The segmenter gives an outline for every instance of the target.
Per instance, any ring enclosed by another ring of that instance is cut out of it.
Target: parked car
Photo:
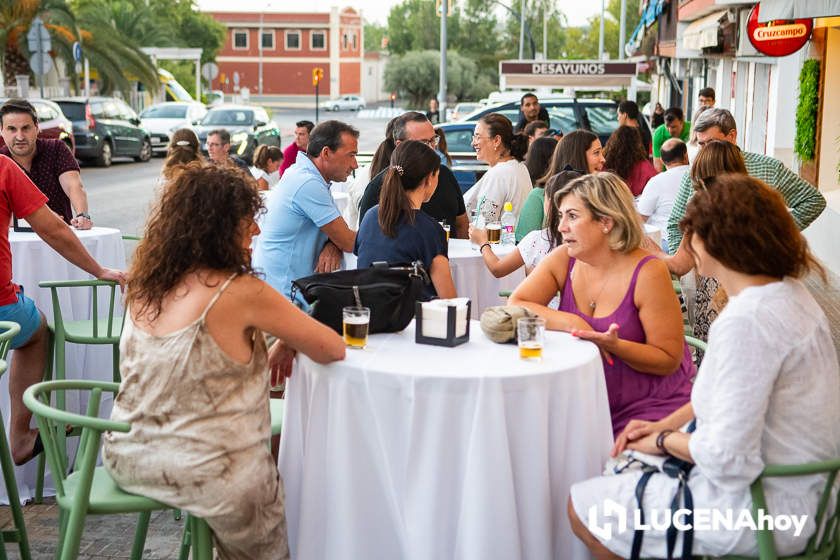
[[[50,139],[60,139],[66,144],[72,153],[75,153],[75,144],[72,123],[63,113],[60,107],[52,101],[44,99],[28,99],[35,109],[38,120],[39,133],[37,138]],[[0,136],[0,147],[6,146],[4,140]],[[4,98],[0,98],[0,106],[9,99]]]
[[[457,121],[462,119],[471,113],[476,111],[483,106],[478,102],[466,102],[456,104],[452,112],[451,120]]]
[[[262,107],[249,105],[224,104],[210,109],[204,117],[194,128],[199,138],[203,153],[207,153],[206,143],[208,132],[217,129],[225,129],[231,134],[231,154],[238,156],[250,164],[252,160],[253,153],[257,145],[266,144],[281,147],[281,136],[279,128],[270,120],[266,111]]]
[[[364,99],[355,95],[347,95],[327,100],[321,103],[321,108],[328,111],[335,111],[344,110],[357,111],[366,108],[366,103]]]
[[[540,99],[540,105],[546,109],[550,118],[549,126],[565,133],[582,128],[590,130],[599,136],[601,143],[605,144],[610,135],[618,126],[616,113],[618,105],[615,101],[603,99],[582,99],[566,97],[549,97]],[[498,113],[504,115],[515,124],[519,119],[519,100],[482,107],[464,118],[466,122],[476,122],[484,115],[490,113]],[[646,122],[641,126],[647,126]]]
[[[202,119],[208,112],[204,105],[198,102],[163,102],[146,108],[140,114],[142,126],[149,132],[154,154],[165,154],[172,134],[177,130],[183,128],[191,128]]]
[[[77,158],[84,161],[94,161],[97,165],[106,167],[111,165],[113,157],[131,157],[140,162],[148,162],[152,155],[152,147],[149,133],[142,126],[138,115],[123,101],[113,97],[70,97],[53,100],[60,106],[62,111],[72,122]]]
[[[448,150],[453,159],[453,170],[463,190],[470,187],[481,175],[487,169],[486,165],[476,159],[472,144],[472,137],[476,122],[483,116],[489,113],[500,113],[516,124],[519,118],[519,101],[514,101],[484,106],[464,117],[461,121],[439,124],[446,136]],[[582,128],[589,129],[599,136],[604,145],[611,134],[618,126],[617,119],[617,103],[611,100],[593,99],[579,99],[564,97],[548,97],[540,100],[541,107],[545,107],[549,115],[549,126],[565,133]],[[641,119],[641,126],[649,126]]]

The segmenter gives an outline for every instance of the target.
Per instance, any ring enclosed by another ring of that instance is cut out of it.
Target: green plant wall
[[[811,59],[804,62],[799,78],[799,97],[796,112],[796,130],[794,142],[794,151],[802,162],[814,160],[816,149],[817,125],[819,93],[820,61]]]

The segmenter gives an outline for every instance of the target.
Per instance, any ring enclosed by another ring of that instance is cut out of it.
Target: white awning
[[[718,46],[719,42],[719,36],[720,22],[729,15],[727,10],[723,10],[708,15],[693,22],[686,27],[683,36],[683,47],[687,49],[698,50],[705,48]]]
[[[771,20],[827,17],[840,16],[840,0],[762,0],[759,5],[759,13],[758,20],[763,23]]]

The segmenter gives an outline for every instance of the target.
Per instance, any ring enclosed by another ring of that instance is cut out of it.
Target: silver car
[[[327,100],[321,103],[321,108],[328,111],[339,111],[344,110],[357,111],[366,108],[366,102],[362,97],[355,95],[346,95],[336,98]]]
[[[143,127],[147,129],[151,138],[153,153],[158,154],[165,154],[172,134],[177,130],[183,128],[191,128],[201,120],[207,113],[207,109],[203,104],[196,102],[162,102],[148,107],[139,114]]]

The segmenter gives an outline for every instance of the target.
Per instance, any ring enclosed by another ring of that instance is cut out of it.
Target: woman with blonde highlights
[[[641,248],[643,233],[631,192],[621,179],[611,173],[599,172],[576,179],[555,194],[554,200],[560,215],[559,232],[563,237],[564,244],[549,254],[512,294],[509,303],[526,307],[546,319],[548,328],[565,331],[598,345],[604,356],[604,367],[614,432],[619,434],[631,418],[660,419],[688,402],[694,369],[689,351],[684,342],[680,309],[665,264]],[[546,307],[558,291],[562,293],[559,310]]]
[[[695,464],[686,481],[696,510],[739,516],[757,506],[767,519],[777,521],[782,513],[789,523],[769,527],[778,557],[800,556],[817,530],[816,517],[827,475],[763,478],[765,505],[752,502],[750,486],[768,465],[791,465],[826,461],[840,457],[840,369],[827,318],[800,279],[810,272],[822,273],[778,191],[747,175],[718,175],[713,188],[696,192],[680,225],[699,274],[716,278],[730,295],[730,302],[710,329],[708,349],[692,390],[691,402],[660,421],[632,420],[617,438],[612,453],[615,457],[626,449],[649,454],[670,456]],[[607,497],[623,507],[630,519],[637,516],[637,486],[643,471],[630,468],[617,475],[598,477],[572,485],[568,507],[572,529],[598,560],[630,557],[634,530],[612,534],[610,539],[595,536],[582,521],[601,527],[611,521],[604,517],[602,504]],[[694,530],[692,557],[757,557],[759,553],[755,531],[743,525],[712,530]],[[677,482],[663,473],[654,473],[648,480],[641,503],[647,520],[671,511]],[[644,533],[641,558],[666,558],[668,534],[661,524],[654,523]]]
[[[338,334],[306,315],[255,275],[250,263],[251,238],[260,232],[253,219],[262,209],[260,197],[249,177],[236,168],[194,163],[185,165],[162,194],[148,221],[145,235],[137,248],[128,281],[125,324],[120,342],[122,384],[113,406],[112,419],[132,424],[130,433],[105,433],[102,454],[103,464],[120,487],[186,511],[207,521],[214,534],[219,557],[223,559],[288,559],[282,485],[268,445],[270,434],[269,401],[269,367],[281,374],[288,373],[293,352],[300,351],[321,364],[344,358],[345,346]],[[278,338],[270,351],[266,349],[264,332]]]

